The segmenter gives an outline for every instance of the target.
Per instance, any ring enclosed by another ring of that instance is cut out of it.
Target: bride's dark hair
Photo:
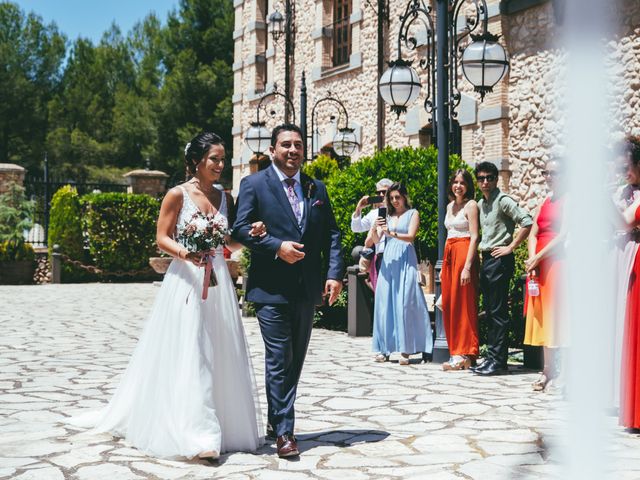
[[[194,175],[196,172],[196,167],[198,164],[213,145],[218,145],[225,146],[224,142],[220,136],[212,132],[202,132],[194,137],[185,147],[184,153],[185,165],[187,170],[190,175]]]

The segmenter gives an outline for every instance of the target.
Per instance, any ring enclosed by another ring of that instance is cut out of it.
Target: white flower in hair
[[[188,151],[191,145],[190,141],[189,143],[186,144],[184,151],[184,155],[187,156]]]

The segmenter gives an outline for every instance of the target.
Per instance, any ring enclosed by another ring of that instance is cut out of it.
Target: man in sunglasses
[[[473,369],[474,373],[481,375],[497,375],[507,373],[508,336],[509,326],[508,297],[510,280],[514,272],[514,250],[527,238],[533,222],[531,216],[518,206],[517,202],[497,188],[498,176],[498,169],[492,162],[484,162],[478,163],[475,170],[476,180],[483,197],[478,203],[482,236],[479,246],[482,260],[480,275],[480,286],[489,329],[488,334],[488,357],[482,365]],[[514,238],[515,225],[521,227]]]

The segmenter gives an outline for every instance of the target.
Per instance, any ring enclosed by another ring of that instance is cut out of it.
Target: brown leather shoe
[[[286,433],[284,435],[278,436],[276,440],[277,451],[278,457],[283,458],[290,457],[299,455],[299,451],[296,442],[295,438],[292,434]]]

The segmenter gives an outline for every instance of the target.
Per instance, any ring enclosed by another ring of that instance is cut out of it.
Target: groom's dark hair
[[[271,147],[275,147],[277,140],[279,134],[284,131],[290,131],[297,132],[301,138],[304,138],[302,131],[297,125],[293,124],[285,123],[287,124],[282,124],[274,128],[272,132],[271,139]]]

